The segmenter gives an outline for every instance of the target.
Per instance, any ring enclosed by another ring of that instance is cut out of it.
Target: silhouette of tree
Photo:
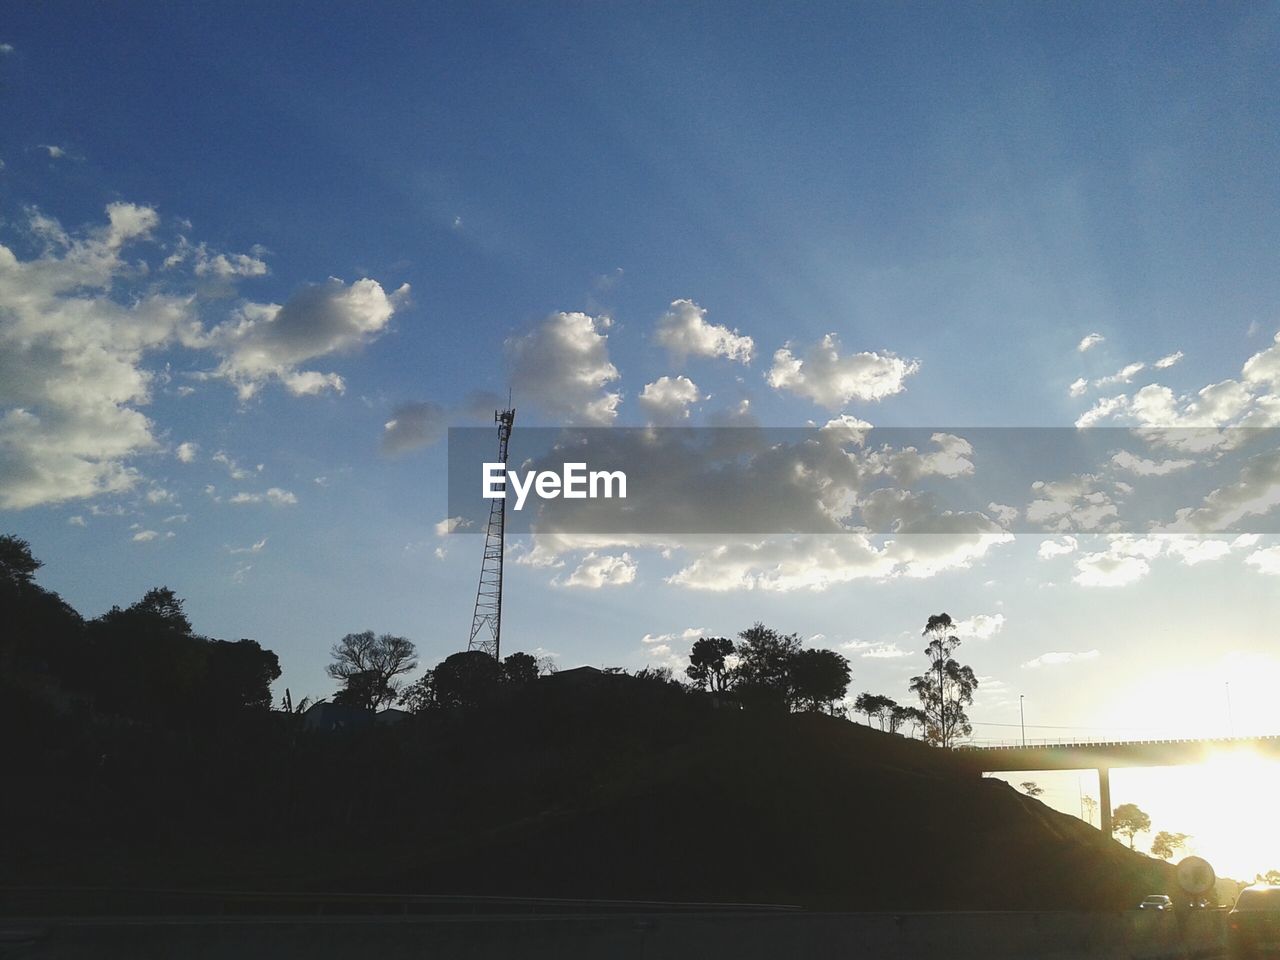
[[[740,642],[736,648],[738,662],[733,669],[731,682],[744,704],[775,709],[789,709],[793,700],[791,674],[792,662],[801,649],[801,640],[797,634],[785,635],[758,622],[739,634]]]
[[[373,711],[394,701],[400,690],[400,684],[396,678],[413,670],[417,665],[415,645],[408,639],[387,634],[377,635],[370,631],[345,635],[332,649],[333,662],[327,668],[330,677],[342,681],[346,689],[333,700]]]
[[[1091,826],[1094,822],[1094,815],[1098,806],[1098,801],[1090,795],[1083,795],[1081,801],[1085,811],[1088,822]]]
[[[971,667],[960,665],[952,656],[962,641],[950,632],[954,623],[947,613],[929,616],[923,635],[932,637],[924,653],[930,660],[930,668],[926,673],[912,678],[909,689],[919,697],[926,719],[926,740],[941,747],[952,747],[957,739],[973,733],[964,708],[971,703],[979,682]]]
[[[1151,853],[1161,859],[1168,860],[1174,856],[1176,850],[1184,846],[1189,835],[1182,833],[1173,833],[1165,831],[1160,831],[1154,837],[1151,846]]]
[[[1024,781],[1019,785],[1023,792],[1027,795],[1034,798],[1041,796],[1045,793],[1045,789],[1041,787],[1034,781]]]
[[[502,666],[502,682],[516,685],[523,685],[536,681],[539,675],[539,670],[537,661],[532,655],[521,652],[515,652],[504,658]]]
[[[277,655],[269,650],[265,650],[254,640],[242,639],[237,642],[212,640],[208,649],[205,682],[206,696],[218,704],[267,710],[271,704],[270,684],[281,676],[281,670]]]
[[[1125,803],[1114,809],[1112,819],[1113,829],[1129,837],[1130,848],[1134,850],[1134,839],[1137,833],[1149,830],[1151,825],[1150,817],[1133,803]]]
[[[870,726],[873,718],[877,721],[879,729],[883,731],[890,729],[896,731],[896,727],[893,723],[894,711],[899,709],[896,701],[887,696],[868,693],[862,693],[856,699],[854,705],[855,711],[866,715]],[[906,716],[899,714],[899,722]]]
[[[734,644],[730,639],[722,637],[703,637],[695,641],[690,652],[686,675],[700,687],[715,692],[725,692],[730,681],[730,673],[727,663],[727,658],[734,653]]]
[[[804,709],[812,711],[831,710],[834,702],[844,699],[851,677],[849,662],[845,657],[835,651],[824,649],[808,649],[797,652],[791,659],[790,669],[791,695],[793,701]]]
[[[480,651],[467,651],[452,654],[431,671],[432,679],[430,684],[434,705],[444,708],[472,709],[490,702],[502,677],[502,669],[494,658]]]
[[[184,611],[184,600],[177,597],[173,590],[165,586],[149,590],[140,600],[130,607],[128,611],[152,618],[159,624],[163,624],[166,628],[185,635],[192,635],[192,626]]]
[[[867,725],[871,726],[872,718],[878,713],[881,696],[864,691],[857,696],[854,702],[853,708],[855,712],[865,715],[867,719]]]
[[[24,586],[32,583],[35,572],[44,564],[33,556],[28,542],[13,535],[3,534],[0,538],[0,578],[15,586]]]
[[[123,610],[117,606],[88,624],[86,631],[87,644],[83,666],[73,682],[92,696],[101,711],[134,719],[175,725],[189,723],[193,704],[208,704],[202,687],[207,673],[209,642],[193,634],[190,623],[182,610],[183,603],[168,587],[149,590],[140,601]]]
[[[894,704],[890,709],[889,718],[889,732],[896,734],[903,725],[909,726],[912,736],[916,728],[925,726],[925,717],[923,711],[913,706],[906,706]]]

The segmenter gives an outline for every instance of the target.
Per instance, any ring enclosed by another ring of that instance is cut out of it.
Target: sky
[[[328,648],[345,633],[369,628],[414,639],[425,667],[466,645],[481,551],[478,537],[448,535],[447,427],[486,425],[511,390],[517,427],[874,424],[964,437],[964,428],[1280,427],[1280,182],[1276,178],[1279,8],[1273,4],[1153,5],[711,4],[209,4],[178,8],[45,3],[10,10],[0,34],[0,525],[27,540],[45,564],[39,580],[91,617],[165,583],[183,597],[197,630],[221,638],[253,637],[279,654],[292,696],[329,694]],[[1275,731],[1272,693],[1279,681],[1280,538],[1265,532],[1280,500],[1280,461],[1261,451],[1235,476],[1182,508],[1231,514],[1236,524],[1119,530],[1106,508],[1187,464],[1167,435],[1133,457],[1039,480],[948,536],[518,539],[509,546],[503,644],[574,664],[675,667],[697,635],[732,635],[758,620],[850,656],[854,688],[899,696],[924,663],[920,631],[930,613],[950,612],[982,684],[971,712],[978,740],[1020,737],[1020,701],[1030,737],[1218,735]],[[1051,535],[1010,531],[1044,500],[1063,504]],[[953,479],[984,478],[980,447]],[[1196,450],[1213,462],[1227,441]]]

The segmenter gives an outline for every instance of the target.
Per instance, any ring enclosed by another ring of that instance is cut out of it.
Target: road
[[[124,960],[176,958],[187,960],[330,960],[375,957],[385,960],[489,960],[570,960],[605,957],[626,960],[773,960],[796,957],[884,960],[916,960],[933,957],[984,960],[1132,960],[1207,960],[1221,956],[1222,914],[1214,910],[1179,920],[1137,913],[885,913],[719,912],[596,912],[562,915],[314,917],[283,916],[0,919],[0,957],[4,960]]]

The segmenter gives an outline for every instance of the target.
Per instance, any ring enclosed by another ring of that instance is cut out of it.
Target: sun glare
[[[1280,868],[1280,832],[1275,829],[1274,801],[1280,793],[1280,760],[1246,748],[1223,748],[1204,764],[1192,766],[1113,770],[1113,803],[1134,802],[1151,815],[1153,832],[1162,830],[1190,834],[1185,847],[1174,858],[1193,853],[1208,859],[1219,875],[1241,880],[1252,880],[1255,874]],[[1141,849],[1144,837],[1138,836],[1138,845]]]

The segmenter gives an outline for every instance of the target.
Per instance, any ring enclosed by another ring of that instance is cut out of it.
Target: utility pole
[[[1025,723],[1025,718],[1023,706],[1024,695],[1019,696],[1020,715],[1021,737],[1022,747],[1026,748]]]

